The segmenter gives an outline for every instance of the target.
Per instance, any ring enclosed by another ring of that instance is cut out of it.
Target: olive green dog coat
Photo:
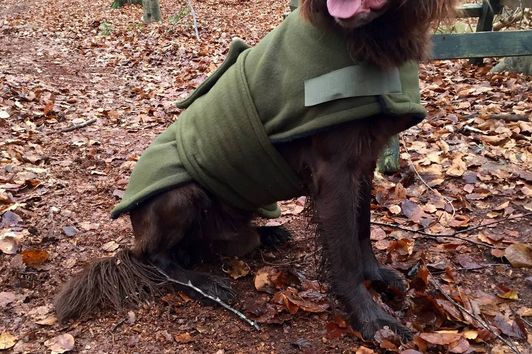
[[[187,182],[195,181],[232,206],[247,210],[258,210],[262,216],[275,217],[281,213],[274,202],[302,194],[302,186],[298,178],[272,144],[303,138],[339,124],[383,113],[400,116],[409,115],[423,118],[426,112],[419,102],[418,72],[416,64],[410,63],[398,69],[386,71],[353,60],[349,54],[347,42],[341,32],[320,30],[301,18],[297,9],[278,27],[251,49],[241,40],[235,40],[224,63],[184,101],[177,105],[187,110],[150,145],[137,162],[122,200],[111,213],[113,218],[136,207],[148,198]]]

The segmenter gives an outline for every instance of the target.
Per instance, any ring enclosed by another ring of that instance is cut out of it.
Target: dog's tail
[[[92,263],[84,270],[67,283],[55,299],[55,309],[58,319],[62,322],[72,319],[84,318],[97,310],[108,308],[119,310],[130,304],[136,304],[147,299],[152,298],[161,293],[165,279],[163,275],[153,266],[144,262],[133,254],[131,250],[121,250],[114,257],[104,258]]]

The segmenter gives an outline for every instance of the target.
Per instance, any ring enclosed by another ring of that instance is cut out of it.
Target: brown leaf
[[[454,219],[453,219],[449,222],[449,226],[455,228],[466,228],[469,224],[470,219],[468,216],[464,215],[455,215]]]
[[[291,314],[294,314],[300,309],[306,312],[317,313],[325,312],[329,307],[328,301],[324,297],[316,299],[318,301],[313,301],[307,300],[302,298],[303,293],[298,293],[296,289],[290,287],[285,290],[280,291],[274,294],[272,301],[279,304],[284,304]]]
[[[4,308],[5,307],[9,304],[17,300],[17,296],[15,293],[11,292],[0,292],[0,308]]]
[[[376,352],[369,348],[362,346],[361,346],[356,350],[355,354],[376,354]]]
[[[119,244],[114,241],[109,241],[101,246],[101,249],[107,252],[113,252],[119,248]]]
[[[300,285],[301,282],[295,274],[288,269],[279,269],[275,267],[270,266],[266,266],[258,270],[255,276],[254,283],[257,290],[269,293],[273,293],[276,289],[280,289],[290,285]]]
[[[341,337],[345,335],[353,335],[353,330],[344,317],[336,316],[333,320],[327,323],[326,328],[326,332],[325,337],[328,339],[335,339]]]
[[[454,177],[462,177],[467,170],[467,166],[466,164],[462,159],[463,155],[461,154],[460,154],[454,158],[452,162],[452,165],[445,171],[446,175]]]
[[[416,223],[419,223],[421,219],[424,215],[425,214],[422,208],[420,207],[416,204],[409,200],[406,200],[401,203],[401,207],[403,214],[404,215]]]
[[[227,262],[222,265],[222,269],[225,273],[229,275],[234,279],[238,279],[242,277],[247,276],[250,272],[250,268],[248,264],[241,260],[233,258],[234,259],[231,259]]]
[[[22,252],[22,261],[28,266],[34,267],[42,264],[48,260],[49,259],[49,255],[47,251],[43,250],[33,249],[29,249],[31,250],[26,250]]]
[[[194,339],[190,333],[186,332],[187,333],[183,333],[174,335],[174,338],[176,342],[181,343],[189,343],[194,341]]]
[[[504,256],[510,263],[513,267],[518,268],[532,268],[532,247],[526,244],[518,243],[517,244],[513,244],[506,248]]]
[[[470,345],[467,339],[462,337],[457,341],[449,345],[449,351],[452,353],[457,353],[461,354],[462,353],[466,353],[470,351]]]
[[[431,344],[442,345],[448,345],[456,342],[461,338],[461,334],[454,332],[434,332],[432,333],[420,333],[419,336],[424,340]]]
[[[525,333],[523,333],[521,329],[515,322],[511,324],[505,319],[503,315],[499,314],[497,314],[493,320],[492,322],[501,332],[510,337],[524,339],[526,338]]]
[[[67,352],[73,350],[75,344],[75,340],[73,336],[67,333],[52,338],[46,341],[45,341],[44,345],[50,349],[52,354],[58,354]]]

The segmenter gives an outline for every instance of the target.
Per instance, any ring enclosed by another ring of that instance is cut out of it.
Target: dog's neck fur
[[[366,25],[352,29],[347,29],[339,25],[328,13],[325,0],[301,0],[301,14],[316,26],[328,26],[344,33],[348,38],[349,48],[353,58],[371,63],[383,68],[396,67],[412,60],[418,62],[425,60],[429,57],[431,49],[430,32],[431,25],[436,22],[452,15],[456,0],[391,0],[386,12]]]

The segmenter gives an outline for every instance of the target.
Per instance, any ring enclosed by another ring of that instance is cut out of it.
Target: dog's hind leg
[[[185,238],[196,236],[204,210],[208,208],[211,202],[209,196],[196,184],[191,183],[157,195],[132,211],[130,215],[135,235],[135,242],[132,250],[121,250],[115,256],[98,260],[88,265],[83,271],[72,278],[62,289],[55,301],[55,307],[58,319],[62,322],[72,318],[83,318],[97,310],[110,307],[118,310],[130,304],[134,304],[159,294],[163,288],[172,284],[158,271],[160,270],[176,280],[185,284],[189,282],[208,293],[226,300],[232,298],[233,293],[225,282],[216,277],[182,268],[178,261],[181,247]]]
[[[212,201],[205,191],[194,183],[186,185],[162,194],[149,203],[131,212],[131,219],[136,240],[132,252],[139,258],[154,266],[176,281],[187,284],[188,282],[210,295],[217,297],[225,301],[230,301],[234,295],[228,282],[222,278],[208,274],[183,268],[180,259],[184,256],[189,256],[192,251],[200,255],[209,252],[208,240],[202,238],[202,223],[209,223],[208,210],[212,208]],[[190,288],[177,286],[190,294]],[[195,247],[185,247],[192,243]]]

